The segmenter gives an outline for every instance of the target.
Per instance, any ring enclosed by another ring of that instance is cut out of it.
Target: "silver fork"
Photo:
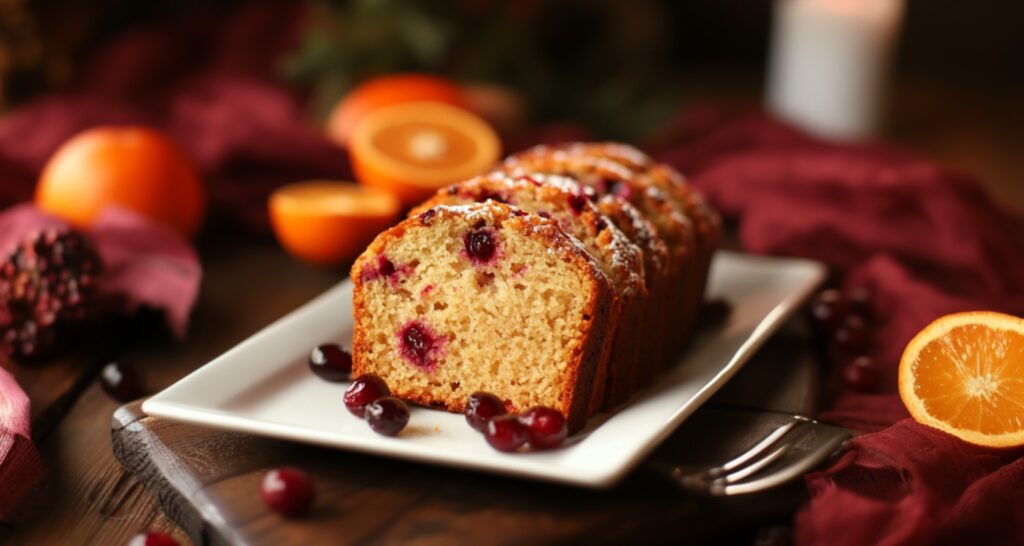
[[[702,495],[727,496],[758,492],[772,488],[804,475],[826,460],[843,450],[853,433],[845,428],[824,424],[803,416],[793,415],[789,420],[765,436],[745,451],[720,465],[699,467],[688,465],[673,465],[652,461],[651,465],[658,473],[666,476],[684,490]]]

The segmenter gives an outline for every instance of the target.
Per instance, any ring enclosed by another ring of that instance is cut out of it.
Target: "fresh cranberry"
[[[378,261],[378,271],[381,276],[389,277],[395,273],[396,269],[394,265],[387,257],[383,256],[379,256]]]
[[[842,322],[841,326],[835,331],[835,340],[836,344],[840,349],[849,354],[861,353],[867,349],[870,341],[868,326],[865,320],[861,317],[857,315],[848,315]]]
[[[351,354],[344,350],[337,344],[323,344],[313,349],[309,357],[309,366],[314,373],[325,380],[333,382],[345,381],[350,377],[352,366],[352,359]]]
[[[384,380],[378,376],[373,374],[365,374],[354,380],[346,390],[343,397],[344,403],[347,409],[354,415],[360,417],[364,417],[366,406],[377,399],[390,395],[390,390]]]
[[[471,395],[466,403],[465,416],[468,423],[473,429],[482,432],[485,428],[488,421],[494,417],[508,413],[503,402],[500,398],[493,394],[485,392],[476,392]]]
[[[420,321],[410,321],[397,333],[400,344],[400,353],[405,359],[415,366],[425,371],[431,371],[435,365],[434,358],[436,350],[438,350],[441,339],[436,337],[427,326]]]
[[[850,387],[861,392],[872,392],[877,388],[880,378],[879,372],[874,362],[870,357],[865,356],[861,356],[854,359],[845,365],[842,370],[842,375],[845,383]]]
[[[425,211],[419,215],[419,219],[421,223],[425,225],[429,225],[436,215],[436,209],[432,208]]]
[[[848,302],[850,313],[858,315],[867,320],[871,320],[873,313],[873,298],[870,290],[863,287],[852,288],[845,297]]]
[[[393,436],[402,430],[409,421],[410,413],[406,404],[398,398],[388,396],[377,399],[366,406],[365,411],[365,417],[371,429],[382,435]]]
[[[528,439],[528,433],[526,428],[519,420],[517,416],[511,414],[507,414],[492,418],[488,422],[484,431],[484,435],[488,443],[494,448],[500,451],[506,452],[510,452],[514,451],[525,444]]]
[[[572,210],[576,214],[580,214],[585,206],[587,201],[585,196],[581,193],[571,193],[567,198],[568,204]]]
[[[141,374],[133,364],[123,361],[114,361],[103,367],[100,373],[100,381],[102,389],[112,398],[121,402],[128,402],[146,395]]]
[[[132,537],[128,542],[128,546],[179,546],[179,543],[172,537],[166,533],[155,531],[149,531],[144,533],[140,533]]]
[[[560,446],[567,436],[568,429],[564,415],[556,409],[544,406],[538,406],[529,409],[520,415],[519,420],[526,427],[530,445],[536,449],[548,449]]]
[[[810,310],[812,318],[824,328],[828,332],[834,331],[842,322],[845,317],[847,312],[845,299],[840,291],[833,289],[829,289],[820,292],[812,303]]]
[[[496,245],[492,233],[486,229],[477,229],[468,233],[464,239],[464,244],[466,255],[473,261],[477,263],[487,263],[493,258],[496,250]]]
[[[304,515],[309,509],[315,497],[315,492],[311,482],[307,475],[298,469],[287,467],[270,470],[263,478],[260,489],[261,497],[268,508],[286,517],[292,518]]]

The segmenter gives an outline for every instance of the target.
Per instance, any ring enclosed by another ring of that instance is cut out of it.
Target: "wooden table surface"
[[[184,533],[163,515],[155,499],[116,461],[111,450],[110,417],[120,404],[103,393],[94,377],[104,358],[69,358],[39,366],[25,366],[4,362],[30,396],[35,437],[48,472],[8,527],[0,527],[0,539],[16,544],[123,544],[140,529],[156,529],[171,533],[183,544],[191,543]],[[290,259],[271,241],[220,241],[202,245],[205,277],[189,340],[183,344],[161,341],[137,343],[122,355],[137,362],[146,373],[150,392],[161,389],[338,281],[341,273],[311,269]],[[1024,156],[1021,152],[1024,102],[1014,93],[976,95],[956,93],[934,86],[906,86],[895,100],[888,138],[976,173],[1007,208],[1024,212]],[[758,84],[748,79],[703,87],[700,96],[750,96]]]

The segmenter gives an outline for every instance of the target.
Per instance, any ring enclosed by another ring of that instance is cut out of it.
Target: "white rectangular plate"
[[[310,373],[306,362],[312,346],[336,340],[348,347],[352,332],[352,284],[345,281],[256,334],[143,403],[144,413],[177,421],[407,459],[593,487],[613,485],[736,373],[740,368],[822,280],[825,271],[819,263],[802,260],[756,257],[719,251],[712,266],[708,290],[710,298],[725,298],[733,308],[727,323],[696,338],[677,366],[614,413],[596,416],[562,448],[550,451],[507,454],[494,451],[459,415],[423,408],[413,408],[409,424],[398,437],[382,437],[345,410],[340,399],[348,383],[329,383]]]

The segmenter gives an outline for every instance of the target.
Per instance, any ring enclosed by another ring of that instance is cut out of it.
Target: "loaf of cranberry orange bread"
[[[587,193],[589,189],[566,177],[543,175],[511,177],[503,173],[498,172],[474,178],[443,189],[411,212],[412,216],[434,206],[480,202],[491,200],[506,203],[524,211],[553,219],[564,232],[576,238],[597,260],[613,287],[612,326],[606,341],[608,357],[598,368],[591,410],[609,407],[625,400],[631,393],[634,370],[639,360],[640,348],[646,345],[640,342],[639,332],[650,332],[650,325],[643,322],[648,300],[642,251],[600,212]]]
[[[353,265],[354,299],[353,375],[373,373],[385,378],[393,394],[407,401],[462,412],[468,397],[476,391],[493,392],[515,411],[542,404],[563,412],[572,430],[580,428],[591,413],[591,391],[608,329],[613,290],[600,265],[576,239],[562,231],[555,222],[496,202],[429,208],[379,235]]]

